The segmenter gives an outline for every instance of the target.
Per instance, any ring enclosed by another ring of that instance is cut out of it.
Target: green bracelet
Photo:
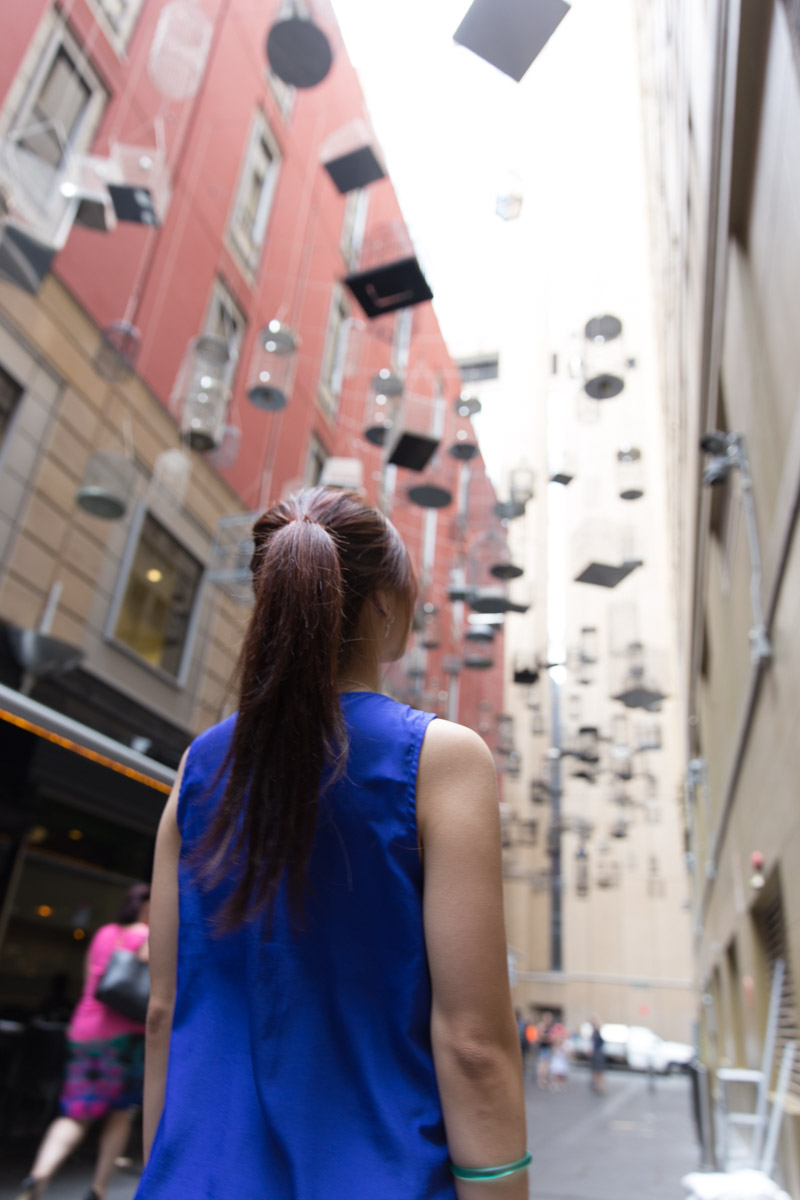
[[[532,1160],[531,1152],[527,1152],[515,1162],[492,1168],[465,1168],[451,1164],[451,1172],[458,1179],[473,1181],[490,1181],[515,1174],[527,1168]]]

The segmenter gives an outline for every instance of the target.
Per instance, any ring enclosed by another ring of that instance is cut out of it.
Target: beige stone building
[[[667,440],[670,521],[680,653],[680,716],[687,763],[686,834],[693,876],[692,919],[696,971],[701,990],[701,1050],[711,1075],[721,1066],[760,1069],[768,1024],[770,982],[777,958],[787,962],[770,1083],[774,1085],[783,1047],[798,1035],[796,984],[800,963],[800,809],[796,795],[800,755],[795,726],[800,657],[796,625],[800,562],[795,536],[800,469],[800,344],[797,337],[797,282],[800,263],[800,10],[787,0],[675,3],[638,5],[644,112],[650,166],[654,275]],[[785,1186],[794,1195],[800,1185],[800,1061],[796,1058],[785,1105],[780,1155]],[[742,1087],[732,1102],[753,1105]]]

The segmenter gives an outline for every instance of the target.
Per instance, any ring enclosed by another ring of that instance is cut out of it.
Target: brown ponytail
[[[232,929],[260,911],[270,917],[278,887],[285,875],[292,912],[302,913],[307,870],[315,835],[320,787],[326,769],[335,779],[343,768],[348,747],[338,692],[339,671],[354,643],[364,602],[378,588],[395,591],[412,607],[416,584],[405,547],[391,524],[353,493],[317,488],[304,491],[270,509],[256,521],[253,532],[255,547],[251,563],[254,579],[255,605],[239,660],[239,706],[232,743],[223,770],[231,769],[223,798],[192,857],[207,887],[232,878],[235,887],[217,914],[220,930]]]

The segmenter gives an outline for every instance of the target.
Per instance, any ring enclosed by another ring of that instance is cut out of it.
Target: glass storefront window
[[[151,665],[177,677],[187,639],[192,611],[202,573],[202,566],[149,512],[144,519],[114,631],[114,637],[136,653]]]

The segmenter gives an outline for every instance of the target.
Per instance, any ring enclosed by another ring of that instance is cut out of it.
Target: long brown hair
[[[223,770],[230,771],[223,797],[194,855],[202,879],[212,887],[233,876],[234,887],[217,914],[218,930],[231,930],[261,911],[270,919],[278,888],[285,875],[292,912],[302,914],[308,865],[317,823],[318,799],[324,771],[337,778],[344,766],[348,746],[338,691],[340,670],[355,647],[364,603],[378,588],[392,592],[412,610],[417,586],[406,548],[390,521],[351,492],[316,487],[301,491],[265,512],[254,524],[253,580],[256,602],[239,659],[239,704],[231,746]]]

